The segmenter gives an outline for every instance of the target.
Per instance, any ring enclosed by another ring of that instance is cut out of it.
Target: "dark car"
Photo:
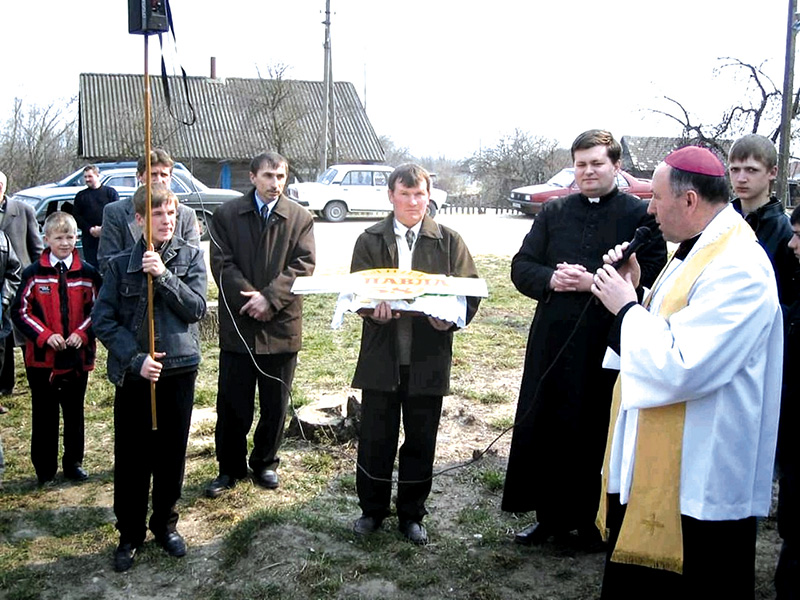
[[[227,201],[242,196],[240,192],[234,190],[209,188],[195,178],[184,168],[176,168],[172,173],[171,188],[181,203],[185,204],[195,211],[201,230],[201,239],[208,240],[207,224],[211,216],[218,206]],[[55,202],[60,210],[65,203],[72,203],[76,194],[86,188],[81,177],[80,184],[73,186],[63,186],[51,184],[22,190],[13,196],[17,200],[23,201],[34,207],[40,225],[44,223],[50,205]],[[101,172],[101,184],[113,187],[118,191],[120,199],[132,197],[137,185],[135,162],[133,167],[111,169]]]
[[[59,181],[55,183],[45,185],[40,187],[79,187],[84,185],[84,167],[81,168]],[[99,170],[101,176],[107,171],[126,168],[131,168],[136,169],[137,165],[137,161],[118,161],[116,162],[99,162],[93,163]],[[174,170],[178,170],[189,171],[181,162],[174,163]]]
[[[188,170],[176,168],[173,172],[171,180],[171,189],[177,196],[180,202],[187,205],[196,212],[201,231],[202,240],[208,240],[207,224],[217,207],[230,200],[240,197],[242,193],[234,190],[215,188],[210,188],[194,177]],[[100,177],[103,184],[113,186],[119,191],[137,185],[135,168],[109,170]]]
[[[534,215],[540,212],[545,202],[571,194],[579,192],[574,175],[574,168],[565,168],[549,179],[546,183],[522,187],[512,190],[509,200],[512,207],[524,213]],[[648,179],[639,179],[624,171],[620,171],[616,177],[616,184],[620,191],[631,194],[643,199],[652,198],[652,182]]]

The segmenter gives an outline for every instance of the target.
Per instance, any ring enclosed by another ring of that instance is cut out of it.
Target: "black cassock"
[[[512,261],[511,278],[520,292],[538,301],[529,336],[501,509],[512,512],[537,511],[537,520],[566,531],[592,525],[597,511],[600,489],[600,474],[607,435],[612,389],[618,372],[601,368],[613,316],[588,292],[552,292],[548,285],[557,264],[563,262],[582,265],[592,273],[602,266],[602,255],[617,244],[631,240],[638,226],[647,225],[654,231],[653,240],[636,253],[642,272],[641,284],[650,287],[666,261],[666,246],[653,218],[646,213],[648,203],[615,189],[594,204],[580,193],[548,202],[537,216],[519,251]],[[571,340],[547,375],[542,378],[573,330],[588,301],[589,305]],[[541,380],[538,396],[534,396]]]

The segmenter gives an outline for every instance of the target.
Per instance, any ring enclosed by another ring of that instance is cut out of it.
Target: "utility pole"
[[[329,111],[331,142],[331,158],[332,164],[338,163],[337,153],[336,98],[334,80],[332,73],[332,52],[331,47],[330,32],[328,32],[328,77]]]
[[[322,111],[322,124],[320,136],[319,163],[320,173],[324,172],[327,168],[327,150],[328,136],[329,106],[331,102],[330,92],[331,84],[331,62],[330,55],[331,51],[330,36],[330,0],[326,0],[325,20],[322,22],[325,26],[324,53],[324,74],[323,93],[324,97]]]
[[[788,172],[791,141],[791,124],[794,113],[794,105],[793,78],[795,57],[796,35],[799,25],[796,13],[796,0],[788,0],[788,20],[784,80],[782,101],[781,126],[778,173],[776,185],[776,195],[779,201],[785,206],[789,204],[788,191]]]

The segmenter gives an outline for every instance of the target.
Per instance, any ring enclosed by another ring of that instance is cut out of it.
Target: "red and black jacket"
[[[91,329],[91,314],[101,283],[101,277],[95,268],[80,260],[77,250],[72,251],[73,262],[61,282],[56,268],[50,264],[50,250],[46,249],[39,259],[23,271],[22,280],[11,308],[11,317],[14,324],[25,337],[25,363],[27,367],[47,368],[62,372],[77,370],[89,371],[94,368],[96,348],[95,337]],[[54,333],[60,333],[64,339],[77,332],[83,343],[79,349],[70,348],[59,353],[47,345],[47,341]]]

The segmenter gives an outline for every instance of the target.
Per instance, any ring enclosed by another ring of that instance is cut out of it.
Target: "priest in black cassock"
[[[545,543],[550,537],[565,535],[577,529],[580,546],[594,547],[600,538],[594,524],[600,492],[600,474],[607,435],[612,389],[618,372],[601,368],[613,316],[595,300],[590,291],[593,273],[603,265],[603,253],[615,245],[632,239],[638,226],[651,227],[652,239],[636,253],[642,272],[641,285],[650,287],[666,261],[666,246],[645,201],[618,190],[616,183],[620,167],[621,147],[608,131],[590,130],[578,135],[571,148],[577,186],[581,192],[547,202],[536,218],[512,264],[511,279],[518,290],[538,302],[530,331],[502,502],[502,510],[517,513],[536,511],[536,523],[516,533],[515,541],[528,545]]]

